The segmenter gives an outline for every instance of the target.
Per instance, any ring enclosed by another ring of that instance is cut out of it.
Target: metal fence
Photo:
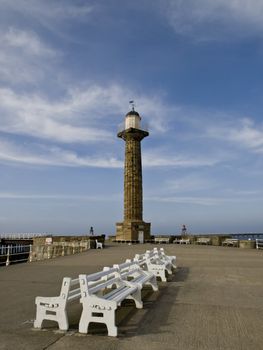
[[[44,237],[48,235],[49,234],[43,233],[0,233],[0,239],[31,239],[39,237]]]
[[[0,265],[5,265],[7,266],[11,264],[11,263],[24,262],[28,261],[29,255],[30,255],[31,245],[26,245],[19,244],[15,245],[10,245],[6,246],[4,245],[0,246]]]
[[[263,249],[263,239],[256,239],[256,249]]]

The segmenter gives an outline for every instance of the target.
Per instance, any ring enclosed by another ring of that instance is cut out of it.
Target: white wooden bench
[[[158,248],[154,248],[154,253],[155,251],[157,255],[158,253],[158,257],[162,260],[166,261],[170,263],[175,270],[176,267],[176,256],[169,256],[165,254],[164,249],[165,248],[160,248],[158,252]]]
[[[171,262],[167,262],[162,260],[152,251],[146,251],[146,253],[142,254],[136,254],[134,260],[135,261],[144,269],[153,273],[156,277],[160,277],[163,282],[166,282],[167,280],[165,272],[167,271],[168,274],[172,274],[171,266],[172,268]]]
[[[154,291],[158,291],[158,287],[156,279],[156,277],[152,272],[143,270],[139,265],[138,263],[129,259],[127,259],[125,263],[112,265],[114,266],[113,267],[118,269],[119,272],[122,279],[127,280],[138,285],[140,289],[142,289],[144,285],[150,285]]]
[[[96,249],[103,249],[103,243],[99,242],[96,238],[95,243],[96,241]]]
[[[190,242],[191,244],[190,239],[180,239],[180,244],[190,244]]]
[[[173,243],[178,244],[190,244],[190,239],[175,239],[173,242]]]
[[[119,272],[117,268],[110,268],[110,269],[89,275],[85,275],[83,274],[79,276],[81,295],[80,301],[83,306],[83,308],[79,324],[79,332],[87,334],[89,323],[93,322],[106,324],[109,336],[117,336],[117,328],[115,324],[115,311],[124,299],[133,299],[137,308],[142,308],[143,304],[141,298],[141,291],[138,285],[132,283],[121,279]],[[113,285],[117,287],[109,292],[108,288]],[[112,277],[114,273],[115,277]]]
[[[207,237],[201,237],[197,239],[196,244],[207,245],[211,244],[211,238]]]
[[[154,242],[155,243],[159,243],[159,244],[163,243],[168,244],[170,242],[170,238],[168,237],[155,237]]]
[[[222,242],[222,246],[227,246],[238,247],[239,241],[238,239],[228,238],[226,239]]]
[[[263,239],[256,239],[256,249],[263,249]]]
[[[55,297],[36,297],[35,302],[37,310],[36,311],[36,318],[34,322],[34,328],[42,328],[42,324],[44,320],[51,320],[57,322],[60,330],[68,330],[69,326],[66,308],[68,303],[76,300],[80,299],[81,294],[79,284],[79,279],[72,279],[69,277],[65,277],[63,280],[60,295]]]

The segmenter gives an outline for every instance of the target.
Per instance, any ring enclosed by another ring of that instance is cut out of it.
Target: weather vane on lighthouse
[[[134,100],[130,100],[129,103],[132,109],[133,112],[135,109],[135,104]]]

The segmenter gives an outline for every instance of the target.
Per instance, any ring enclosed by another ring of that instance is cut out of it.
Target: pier
[[[35,308],[34,301],[36,296],[54,296],[59,294],[62,277],[76,277],[81,273],[93,273],[106,266],[110,266],[145,250],[153,246],[149,244],[139,245],[119,245],[112,243],[102,250],[88,250],[79,254],[52,259],[8,266],[0,269],[1,289],[0,287],[1,312],[0,331],[1,337],[0,350],[19,349],[35,350],[86,349],[114,349],[127,350],[136,348],[141,349],[213,350],[234,349],[254,350],[262,348],[263,320],[263,261],[262,250],[227,248],[218,246],[176,245],[162,245],[167,253],[177,256],[178,266],[177,271],[169,278],[168,283],[158,282],[160,288],[159,292],[144,291],[144,309],[135,310],[129,303],[116,312],[119,331],[119,338],[107,337],[105,327],[93,325],[89,335],[79,335],[78,325],[81,308],[79,303],[73,304],[69,310],[70,331],[66,332],[59,331],[55,323],[46,321],[43,330],[37,330],[32,327],[35,316]]]

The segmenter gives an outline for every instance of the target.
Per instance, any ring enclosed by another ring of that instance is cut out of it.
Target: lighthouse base
[[[116,223],[116,240],[133,241],[138,241],[143,244],[145,240],[150,240],[151,238],[151,223],[146,223],[143,221],[125,221],[120,223]]]

